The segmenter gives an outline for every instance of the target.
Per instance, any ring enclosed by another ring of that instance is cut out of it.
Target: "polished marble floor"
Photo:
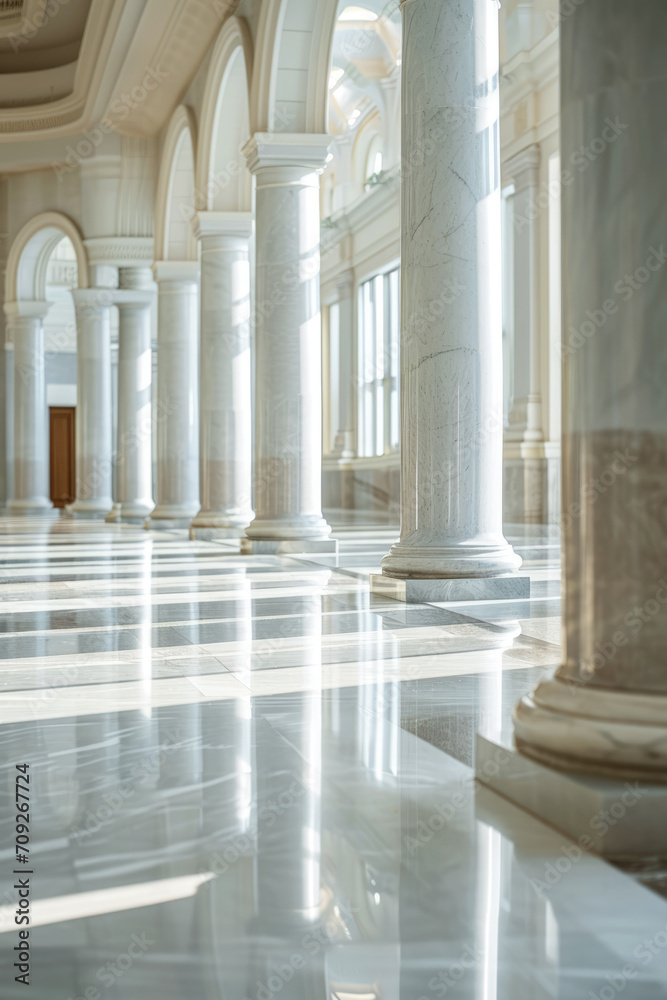
[[[367,579],[397,533],[393,527],[350,522],[337,526],[341,555],[303,558],[240,557],[229,544],[189,542],[183,532],[155,532],[91,522],[0,518],[0,736],[4,774],[0,794],[0,953],[0,997],[42,1000],[431,1000],[442,996],[479,1000],[610,1000],[614,996],[642,1000],[667,996],[667,900],[599,859],[576,851],[567,839],[472,780],[474,733],[507,725],[514,701],[560,659],[558,541],[540,527],[508,528],[532,578],[531,600],[407,606],[369,594]],[[14,982],[12,950],[16,944],[14,765],[30,764],[32,901],[30,990]]]

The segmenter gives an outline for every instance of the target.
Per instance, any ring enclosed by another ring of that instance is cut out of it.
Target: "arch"
[[[155,260],[184,259],[197,259],[196,246],[189,221],[194,213],[194,189],[196,170],[195,150],[197,146],[195,115],[189,107],[181,105],[175,109],[168,126],[162,150],[156,197],[155,220]]]
[[[257,48],[251,95],[251,126],[253,131],[326,133],[328,113],[328,84],[333,34],[339,0],[265,0],[261,8]]]
[[[239,148],[250,136],[250,91],[253,69],[253,50],[251,32],[244,18],[233,16],[226,21],[219,34],[213,49],[205,84],[196,160],[195,187],[195,206],[199,211],[215,210],[248,211],[251,207],[251,180]],[[238,90],[239,86],[243,92],[240,100]]]
[[[28,221],[18,232],[8,254],[5,282],[5,302],[26,301],[43,301],[45,297],[46,271],[49,259],[55,247],[65,235],[70,239],[76,253],[78,288],[89,288],[88,259],[82,236],[76,224],[67,216],[58,212],[44,212]]]

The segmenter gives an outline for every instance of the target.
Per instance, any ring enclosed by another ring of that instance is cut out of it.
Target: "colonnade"
[[[612,144],[563,190],[564,509],[571,512],[564,535],[566,656],[562,668],[516,710],[517,742],[524,752],[563,768],[644,775],[663,782],[667,771],[665,634],[667,531],[664,509],[667,427],[664,394],[667,370],[663,268],[667,209],[662,176],[650,154],[654,137],[667,131],[659,32],[618,3],[609,16],[602,0],[590,0],[562,22],[561,122],[564,159],[617,117],[633,123],[634,142]],[[319,293],[319,177],[328,151],[328,135],[260,133],[243,149],[256,186],[254,297],[250,293],[251,216],[241,213],[198,212],[194,227],[201,246],[200,323],[197,312],[197,265],[158,262],[158,498],[151,498],[151,273],[146,266],[120,267],[117,289],[75,292],[78,328],[77,513],[106,513],[111,505],[111,460],[109,307],[117,304],[120,318],[116,497],[107,519],[191,525],[192,534],[218,532],[241,536],[243,552],[325,551],[334,546],[321,509],[321,340]],[[497,6],[477,0],[403,0],[401,381],[402,461],[401,535],[372,580],[373,590],[408,601],[527,597],[528,580],[517,573],[521,561],[503,535],[500,197]],[[15,511],[48,508],[42,323],[48,303],[30,302],[6,306],[15,369]],[[530,348],[524,456],[537,458],[541,439],[535,276],[530,275],[526,329]],[[640,74],[629,53],[627,72],[608,79],[607,51],[627,52],[626,38],[634,38],[646,68]],[[615,484],[590,503],[589,484],[611,468]],[[533,157],[516,167],[529,191],[535,182]],[[659,0],[648,0],[657,20],[666,18]],[[252,397],[255,401],[254,464],[251,453]],[[584,320],[604,309],[605,326]],[[567,341],[572,329],[583,332],[584,343]]]

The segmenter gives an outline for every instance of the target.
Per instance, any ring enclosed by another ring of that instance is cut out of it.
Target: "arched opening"
[[[76,253],[70,237],[63,236],[52,249],[45,265],[45,300],[51,304],[44,318],[44,342],[46,397],[49,426],[49,494],[55,508],[64,507],[75,500],[75,419],[77,400],[77,333],[75,308],[71,292],[78,284]]]
[[[251,135],[249,90],[252,71],[252,42],[247,24],[242,18],[233,17],[226,22],[215,45],[207,78],[197,153],[196,208],[201,211],[251,211],[251,177],[241,149]]]
[[[195,210],[195,119],[189,108],[180,105],[173,114],[164,142],[156,199],[155,254],[156,261],[177,261],[196,260],[197,248],[192,223]]]
[[[88,286],[87,256],[80,233],[70,219],[59,213],[45,213],[34,218],[19,231],[9,252],[5,281],[7,334],[13,345],[12,359],[13,371],[7,382],[9,389],[6,400],[7,451],[7,492],[13,506],[25,512],[50,506],[49,496],[59,508],[75,499],[75,473],[74,430],[77,395],[77,329],[72,290]]]

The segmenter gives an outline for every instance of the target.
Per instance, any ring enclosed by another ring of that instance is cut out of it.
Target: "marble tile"
[[[560,652],[552,639],[559,615],[557,567],[525,567],[545,592],[528,600],[408,606],[369,593],[368,578],[311,559],[219,556],[219,547],[180,536],[159,538],[134,527],[25,523],[0,518],[0,551],[21,560],[21,538],[30,539],[30,571],[4,565],[0,645],[0,778],[11,781],[16,761],[29,761],[31,770],[31,858],[34,862],[32,999],[77,1000],[96,988],[100,1000],[256,999],[270,994],[280,1000],[430,1000],[441,995],[477,1000],[605,1000],[614,981],[623,1000],[656,1000],[667,992],[667,900],[588,852],[570,862],[568,838],[474,780],[474,732],[507,726],[512,707]],[[391,529],[349,524],[339,532],[342,564],[363,549],[385,551]],[[13,889],[0,898],[0,953],[5,961],[16,943]],[[0,871],[11,872],[14,813],[6,796],[0,799]],[[26,991],[3,972],[2,1000],[19,1000]],[[124,973],[104,981],[109,962]],[[532,525],[519,542],[542,538]],[[202,641],[215,628],[219,639]]]

